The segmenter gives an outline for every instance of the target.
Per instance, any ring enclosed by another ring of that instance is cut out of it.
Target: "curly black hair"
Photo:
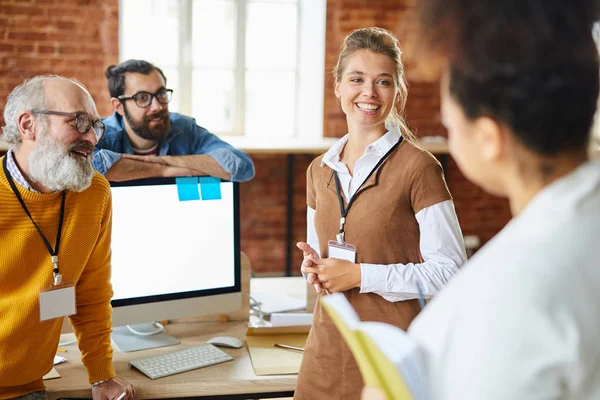
[[[421,34],[433,54],[440,55],[448,61],[450,76],[450,92],[471,120],[484,115],[493,118],[509,128],[530,150],[545,156],[553,156],[560,152],[585,149],[588,143],[599,91],[599,73],[598,50],[592,36],[592,28],[598,14],[597,0],[421,0],[420,6]]]

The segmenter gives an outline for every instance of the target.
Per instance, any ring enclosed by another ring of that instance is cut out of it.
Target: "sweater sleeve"
[[[112,203],[110,191],[107,184],[106,189],[105,205],[102,212],[100,232],[95,246],[76,286],[77,314],[70,318],[77,338],[82,357],[82,362],[87,370],[89,382],[91,383],[115,377],[112,361],[112,350],[110,338],[111,326],[111,300],[113,293],[110,281],[110,261],[111,257],[110,248],[112,221]]]

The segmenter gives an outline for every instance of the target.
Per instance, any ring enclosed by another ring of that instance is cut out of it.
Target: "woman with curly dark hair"
[[[409,333],[422,344],[428,359],[433,399],[600,399],[600,245],[600,163],[587,160],[587,150],[599,89],[598,52],[591,33],[596,14],[595,3],[582,0],[421,0],[422,37],[426,37],[432,54],[445,62],[442,84],[442,121],[448,129],[450,152],[465,175],[488,192],[508,198],[513,216],[509,224],[468,262],[459,275],[425,309],[410,326]]]

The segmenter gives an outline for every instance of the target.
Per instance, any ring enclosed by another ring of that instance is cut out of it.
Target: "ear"
[[[18,116],[18,128],[23,140],[35,141],[36,137],[36,130],[38,127],[38,123],[31,112],[26,111]]]
[[[473,124],[477,134],[475,135],[482,159],[486,161],[497,161],[500,157],[505,146],[502,126],[494,119],[487,117],[480,117],[475,120]]]
[[[124,111],[123,104],[118,98],[112,97],[110,101],[111,101],[111,105],[113,106],[114,111],[115,111],[122,116],[124,115]]]
[[[339,91],[339,82],[336,81],[334,84],[334,91],[335,95],[339,100],[341,97],[341,95]]]

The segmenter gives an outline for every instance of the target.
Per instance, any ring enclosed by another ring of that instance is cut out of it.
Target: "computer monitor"
[[[113,342],[123,351],[133,343],[146,348],[175,343],[161,342],[165,335],[147,336],[136,336],[120,326],[240,310],[241,303],[240,231],[239,226],[239,184],[227,181],[213,182],[204,187],[202,183],[190,186],[189,179],[184,184],[174,178],[162,178],[111,183],[113,207],[112,250],[112,282],[114,294],[112,301]],[[201,200],[184,200],[190,197],[190,191],[198,196]],[[122,334],[129,343],[120,344],[118,334]]]

